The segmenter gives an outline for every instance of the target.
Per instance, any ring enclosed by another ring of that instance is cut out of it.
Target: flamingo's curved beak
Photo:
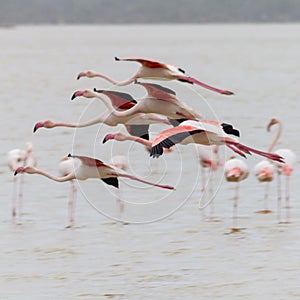
[[[82,77],[86,77],[86,75],[87,77],[86,72],[80,72],[77,77],[77,81],[78,80]]]
[[[104,144],[105,143],[109,140],[114,139],[114,134],[107,134],[104,138],[102,142]]]
[[[75,91],[72,96],[71,99],[72,100],[76,99],[75,98],[83,95],[83,91]]]
[[[19,167],[15,170],[14,175],[15,176],[19,173],[20,173],[24,172],[25,168],[26,167],[21,167],[23,166]]]
[[[44,127],[44,122],[37,122],[34,127],[33,130],[34,134],[39,128]]]

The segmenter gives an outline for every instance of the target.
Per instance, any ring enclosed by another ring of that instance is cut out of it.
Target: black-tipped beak
[[[103,138],[102,142],[104,145],[107,141],[107,140],[105,136],[104,139]]]
[[[77,96],[76,97],[76,92],[72,95],[71,100],[71,101],[75,99]]]
[[[33,133],[35,133],[39,128],[44,127],[44,122],[40,122],[36,123],[33,129]]]
[[[70,153],[66,156],[68,157],[72,157],[72,155]]]
[[[140,84],[140,83],[136,78],[134,81],[134,84]]]
[[[115,57],[116,62],[117,61],[119,61],[121,60],[117,57]]]

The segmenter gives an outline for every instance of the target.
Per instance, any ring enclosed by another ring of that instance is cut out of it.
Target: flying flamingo
[[[226,90],[219,89],[206,84],[192,77],[185,75],[185,71],[182,69],[172,65],[163,63],[153,60],[144,58],[130,57],[125,57],[121,58],[115,57],[115,61],[134,61],[140,63],[141,65],[140,69],[132,76],[129,79],[119,82],[106,75],[91,70],[84,72],[78,73],[77,79],[80,79],[82,77],[89,77],[87,78],[99,77],[104,79],[115,85],[124,86],[129,84],[140,78],[162,80],[177,80],[182,82],[186,82],[192,84],[196,84],[202,87],[218,93],[226,95],[230,95],[234,94],[233,92]]]
[[[201,192],[201,199],[199,202],[199,206],[203,211],[207,204],[211,205],[210,206],[210,215],[213,216],[214,210],[214,206],[213,183],[214,175],[218,168],[222,164],[219,157],[218,152],[219,147],[215,145],[209,146],[202,145],[200,144],[196,144],[196,154],[198,158],[201,168],[201,179],[202,183]],[[202,205],[204,195],[207,187],[209,191],[209,200],[206,205]]]
[[[32,151],[32,144],[28,142],[25,150],[19,149],[15,149],[11,150],[7,153],[7,157],[8,165],[11,171],[15,171],[20,167],[26,165],[32,166],[36,166],[37,161]],[[19,211],[19,215],[21,215],[23,194],[23,190],[24,180],[23,175],[20,179],[19,185],[17,178],[14,177],[13,181],[13,185],[12,208],[12,217],[15,218],[17,214],[17,206]]]
[[[167,116],[168,118],[176,121],[176,119],[181,120],[182,118],[187,120],[192,119],[200,119],[201,117],[198,113],[181,102],[176,98],[176,93],[170,89],[157,84],[149,83],[144,83],[136,81],[134,82],[144,87],[147,92],[147,96],[139,100],[132,108],[125,110],[116,113],[117,116],[133,116],[138,113],[155,113]],[[100,93],[105,93],[105,90],[100,90],[94,89],[95,92]],[[107,97],[110,95],[106,93]]]
[[[282,157],[277,154],[264,152],[247,146],[240,143],[228,134],[239,136],[239,130],[234,129],[232,125],[225,123],[221,123],[214,121],[203,120],[201,121],[184,121],[179,126],[160,132],[153,142],[150,156],[156,158],[163,154],[163,148],[169,148],[179,143],[185,145],[191,143],[206,145],[225,145],[235,152],[244,157],[252,152],[276,161],[282,162]]]
[[[249,173],[248,167],[246,163],[240,159],[238,159],[233,157],[226,161],[226,162],[224,166],[225,177],[228,182],[236,182],[236,190],[234,199],[233,212],[233,227],[230,232],[237,232],[241,230],[241,228],[238,228],[237,223],[238,210],[239,188],[239,182],[246,179],[248,177]]]
[[[110,102],[107,98],[99,96],[99,93],[94,92],[90,90],[85,90],[83,91],[77,91],[72,95],[72,100],[78,96],[82,96],[88,98],[95,98],[100,97],[107,107],[109,112],[101,115],[94,119],[84,122],[80,123],[60,122],[56,122],[49,120],[37,122],[34,127],[33,132],[35,132],[40,128],[68,127],[73,128],[81,128],[91,126],[96,124],[103,123],[109,126],[117,126],[118,124],[135,125],[153,124],[158,123],[171,124],[168,120],[160,117],[154,114],[148,114],[140,113],[133,116],[125,117],[116,115],[117,113],[121,113],[115,110]]]
[[[52,180],[59,182],[64,182],[69,181],[75,179],[80,180],[84,180],[92,178],[98,178],[107,184],[113,186],[118,189],[119,186],[118,177],[122,177],[127,178],[160,188],[169,189],[173,190],[174,187],[167,185],[162,185],[153,183],[146,181],[124,172],[121,172],[112,166],[108,165],[97,159],[84,156],[77,155],[73,155],[69,154],[68,157],[72,158],[79,159],[80,163],[78,164],[74,164],[74,169],[67,175],[59,177],[51,174],[43,170],[38,169],[32,166],[22,166],[17,168],[14,174],[16,175],[19,173],[38,174],[46,177]]]
[[[277,168],[278,177],[278,184],[277,188],[278,192],[278,197],[277,201],[278,209],[278,219],[281,223],[281,198],[282,200],[281,191],[281,176],[282,174],[286,176],[286,223],[289,223],[290,217],[290,210],[289,212],[290,204],[290,198],[289,183],[290,179],[289,179],[292,174],[294,166],[296,162],[296,156],[294,152],[289,149],[283,148],[285,149],[279,149],[274,152],[284,158],[284,163],[276,164]],[[267,126],[267,130],[269,131],[273,125],[278,124],[278,130],[276,135],[269,149],[271,152],[277,144],[282,134],[282,128],[283,130],[282,122],[276,118],[272,118]]]
[[[70,228],[74,226],[75,205],[76,205],[77,190],[75,183],[73,179],[70,180],[70,189],[68,205],[69,223],[68,227],[66,228]],[[64,157],[59,163],[59,172],[61,176],[67,176],[73,172],[74,168],[74,160],[69,157]]]

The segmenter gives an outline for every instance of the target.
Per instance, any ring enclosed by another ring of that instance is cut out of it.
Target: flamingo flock
[[[254,171],[259,181],[266,182],[271,181],[276,168],[278,175],[278,213],[280,218],[281,199],[280,178],[282,174],[287,177],[286,203],[289,207],[289,198],[288,179],[292,173],[295,155],[287,149],[279,150],[272,152],[281,132],[281,123],[275,118],[270,121],[268,128],[278,123],[279,129],[276,140],[267,152],[251,147],[239,142],[240,131],[230,123],[203,119],[201,113],[190,107],[178,99],[174,90],[157,83],[140,81],[141,80],[173,80],[196,85],[222,95],[235,95],[231,91],[214,87],[185,74],[184,70],[173,65],[163,63],[150,59],[135,57],[127,57],[121,58],[115,57],[115,61],[128,61],[137,62],[141,65],[137,72],[124,81],[118,81],[107,75],[90,70],[81,72],[76,76],[78,80],[83,77],[92,78],[99,77],[117,86],[122,87],[134,84],[145,89],[147,95],[140,100],[125,92],[112,89],[88,89],[74,91],[71,97],[72,101],[80,97],[88,99],[97,99],[104,103],[106,109],[94,119],[80,123],[65,121],[44,120],[36,122],[33,128],[33,132],[37,132],[41,128],[52,129],[56,127],[79,128],[85,128],[102,123],[108,126],[116,126],[121,123],[126,129],[128,134],[120,132],[106,134],[102,139],[103,144],[110,140],[137,142],[147,147],[151,157],[156,158],[166,154],[179,145],[193,144],[197,146],[199,162],[203,169],[208,168],[214,172],[223,165],[216,155],[220,146],[226,147],[242,158],[234,158],[227,161],[224,166],[225,179],[230,182],[236,182],[237,190],[235,198],[233,219],[234,223],[233,229],[237,231],[237,218],[238,186],[239,182],[247,178],[249,171],[244,161],[247,156],[253,153],[266,158]],[[29,151],[23,153],[19,163],[15,163],[16,151],[11,151],[9,165],[14,174],[37,174],[58,182],[70,181],[71,187],[68,205],[69,209],[69,227],[74,226],[74,216],[75,202],[77,190],[74,184],[74,180],[100,179],[107,185],[119,190],[119,179],[123,178],[138,181],[150,186],[178,192],[173,186],[146,181],[130,174],[125,171],[126,167],[124,156],[112,159],[110,165],[97,158],[87,156],[83,154],[68,154],[59,164],[60,177],[43,170],[36,168],[36,164],[29,162]],[[163,124],[171,127],[160,132],[151,141],[149,128],[153,124]],[[120,216],[124,210],[123,202],[118,195]],[[202,194],[206,187],[205,176],[203,172]],[[16,207],[14,203],[12,215],[16,215]],[[209,154],[206,149],[210,149]]]

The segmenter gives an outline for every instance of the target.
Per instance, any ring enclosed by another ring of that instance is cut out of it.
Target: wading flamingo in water
[[[225,145],[235,152],[244,157],[248,154],[254,153],[282,163],[282,157],[277,154],[264,152],[247,146],[240,143],[228,134],[239,136],[239,130],[234,129],[232,125],[225,123],[221,123],[214,121],[203,120],[201,121],[184,121],[179,126],[160,132],[153,142],[150,156],[156,158],[163,154],[163,148],[169,148],[177,144],[186,145],[192,143],[206,145]]]
[[[147,92],[147,96],[141,99],[131,108],[121,112],[116,113],[117,116],[133,116],[138,113],[155,113],[167,116],[170,119],[178,123],[183,119],[189,120],[191,119],[196,120],[202,117],[194,110],[188,107],[177,99],[174,91],[170,89],[157,84],[149,83],[136,82],[135,83],[140,85],[144,87]],[[105,90],[100,90],[94,89],[94,92],[101,93],[105,93]]]
[[[77,193],[77,189],[75,185],[75,183],[73,179],[70,180],[70,188],[68,205],[69,225],[65,227],[70,228],[74,226],[74,221]],[[74,170],[74,160],[69,157],[64,157],[59,163],[59,172],[62,177],[67,176],[73,172]]]
[[[115,168],[125,171],[127,170],[127,165],[126,158],[123,154],[119,154],[117,155],[116,155],[111,158],[110,165],[114,167]],[[121,198],[121,189],[119,188],[116,195],[117,197],[117,199],[116,199],[119,211],[119,215],[118,218],[121,222],[123,211],[124,213],[124,202]]]
[[[19,167],[26,165],[32,166],[36,166],[37,161],[32,151],[32,144],[28,142],[25,150],[20,149],[16,149],[10,150],[7,154],[7,160],[10,170],[14,172]],[[17,215],[17,209],[20,217],[22,213],[22,207],[23,191],[24,179],[22,175],[18,183],[18,179],[14,177],[13,182],[12,208],[12,216],[14,219]]]
[[[35,132],[40,128],[68,127],[73,128],[81,128],[91,126],[96,124],[103,123],[109,126],[117,126],[118,124],[135,125],[153,124],[158,123],[171,124],[168,120],[164,118],[160,118],[157,114],[148,114],[140,113],[133,116],[125,117],[116,115],[122,113],[115,110],[110,102],[107,98],[103,97],[98,93],[94,92],[90,90],[85,90],[83,91],[77,91],[72,95],[72,100],[77,97],[82,96],[88,98],[95,98],[100,97],[109,110],[110,111],[99,116],[94,119],[84,122],[80,123],[62,122],[56,122],[49,120],[37,122],[34,127],[33,132]]]
[[[234,198],[233,211],[233,226],[231,230],[231,232],[237,232],[241,230],[242,229],[237,227],[238,210],[239,188],[239,182],[246,179],[248,177],[249,173],[248,167],[247,165],[243,160],[232,157],[224,164],[224,169],[225,177],[228,182],[235,182],[236,184],[236,190]]]
[[[173,190],[174,187],[167,185],[162,185],[153,183],[146,181],[124,172],[121,173],[120,171],[115,169],[114,167],[104,163],[98,159],[92,158],[86,156],[74,155],[69,154],[68,157],[77,159],[81,162],[74,165],[72,172],[67,175],[59,177],[51,174],[43,170],[41,170],[31,166],[22,166],[17,168],[14,174],[17,175],[18,173],[37,174],[44,176],[52,180],[59,182],[64,182],[69,181],[75,179],[80,180],[84,180],[92,178],[98,178],[107,184],[119,188],[118,178],[122,177],[137,181],[153,186],[161,188]]]
[[[285,149],[279,149],[274,152],[284,158],[284,163],[278,164],[277,162],[276,166],[278,175],[277,176],[278,180],[277,185],[278,196],[277,200],[278,210],[278,221],[281,222],[281,201],[282,197],[281,192],[281,176],[282,174],[286,176],[286,198],[285,196],[286,204],[286,222],[284,223],[289,223],[290,219],[290,189],[289,185],[290,177],[292,174],[294,166],[296,162],[296,156],[294,152],[289,149],[283,148]],[[278,130],[276,135],[268,151],[272,151],[277,144],[282,134],[282,128],[283,130],[282,122],[276,118],[272,118],[267,126],[267,130],[270,131],[271,127],[276,124],[278,125]]]
[[[78,80],[82,77],[89,77],[87,78],[99,77],[104,79],[115,85],[124,86],[129,84],[140,78],[148,79],[163,80],[177,80],[182,82],[186,82],[191,84],[195,84],[220,94],[229,95],[235,94],[233,92],[226,90],[219,89],[206,84],[192,77],[186,75],[184,70],[175,66],[168,64],[163,63],[153,60],[144,58],[132,57],[125,57],[121,58],[115,57],[115,61],[132,61],[140,63],[141,65],[140,69],[132,76],[128,79],[120,82],[115,80],[108,76],[91,70],[84,72],[80,72],[77,77]]]
[[[218,154],[219,146],[214,145],[210,146],[203,145],[199,144],[196,144],[196,153],[201,169],[201,197],[199,203],[199,208],[202,210],[204,218],[204,210],[207,205],[211,206],[210,207],[210,218],[213,219],[214,209],[214,196],[215,198],[214,191],[214,177],[215,173],[219,167],[222,163]],[[205,204],[204,198],[208,189],[208,193],[209,199]]]

